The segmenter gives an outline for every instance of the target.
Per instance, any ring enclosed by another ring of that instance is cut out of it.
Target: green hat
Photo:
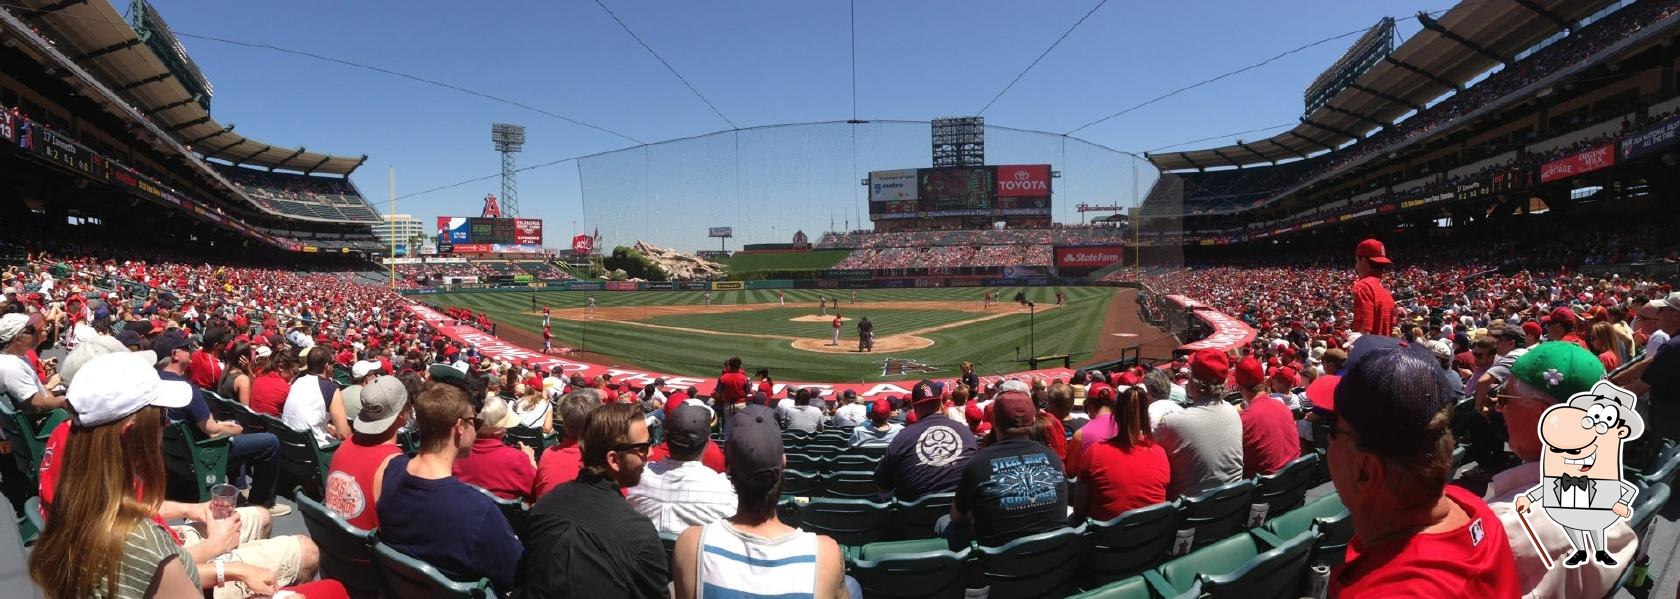
[[[1599,359],[1589,351],[1571,342],[1553,341],[1533,346],[1510,366],[1511,375],[1537,390],[1544,392],[1558,402],[1567,401],[1570,396],[1588,390],[1605,375],[1605,369]]]

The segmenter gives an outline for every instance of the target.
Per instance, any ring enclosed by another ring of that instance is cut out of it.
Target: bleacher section
[[[284,214],[309,218],[367,222],[377,222],[380,218],[348,178],[311,176],[259,170],[210,162],[215,169],[247,195],[264,202]]]

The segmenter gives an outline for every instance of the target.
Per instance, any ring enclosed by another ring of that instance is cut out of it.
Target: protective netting
[[[761,244],[791,244],[797,231],[821,250],[827,232],[872,231],[867,180],[871,171],[931,167],[931,130],[928,122],[800,123],[727,131],[598,154],[578,160],[581,207],[575,217],[578,233],[601,235],[595,246],[607,265],[621,265],[613,250],[640,242],[689,254]],[[1055,304],[1055,277],[1076,277],[1082,282],[1135,282],[1141,269],[1181,267],[1183,253],[1177,250],[1181,185],[1158,186],[1159,172],[1144,158],[1068,136],[993,126],[986,129],[986,163],[993,165],[1051,165],[1050,229],[1014,229],[971,236],[904,233],[884,242],[867,234],[852,235],[830,256],[845,256],[861,244],[891,246],[867,263],[871,269],[898,252],[918,256],[900,270],[874,270],[874,276],[986,275],[1031,277],[999,290],[1004,297]],[[874,311],[892,301],[888,322],[907,320],[932,329],[961,319],[950,314],[919,320],[901,312],[942,313],[940,302],[982,302],[982,289],[958,291],[941,282],[910,289],[862,290],[858,308],[851,308],[854,280],[835,288],[756,281],[703,289],[676,281],[670,294],[614,293],[609,281],[599,293],[587,291],[548,296],[562,308],[583,308],[555,328],[563,343],[586,350],[585,358],[671,372],[712,371],[729,354],[757,354],[748,367],[798,371],[805,380],[828,379],[912,378],[916,373],[882,374],[884,357],[815,351],[808,356],[784,351],[797,337],[828,341],[833,308],[816,308],[817,302],[840,301],[839,311]],[[1075,323],[1050,321],[1048,330],[1039,322],[1034,339],[980,348],[964,359],[993,362],[996,370],[1025,369],[1004,359],[1030,351],[1045,354],[1042,340]],[[1122,247],[1123,259],[1100,271],[1088,266],[1060,269],[1056,248],[1073,245]],[[1136,231],[1125,223],[1147,196],[1153,209],[1173,213],[1170,218],[1149,219]],[[711,347],[697,348],[678,342],[700,332],[723,332]],[[823,279],[824,269],[790,256],[788,270]],[[960,360],[927,353],[918,363],[942,370]],[[768,327],[759,312],[782,309],[787,302],[788,319],[777,313]],[[709,229],[730,227],[732,239],[708,238]],[[962,245],[931,252],[895,246]],[[930,254],[948,258],[956,265],[923,263]],[[855,323],[848,315],[844,333],[853,338]],[[1021,264],[967,268],[963,264],[997,265],[999,260]],[[1078,212],[1081,203],[1107,211]]]

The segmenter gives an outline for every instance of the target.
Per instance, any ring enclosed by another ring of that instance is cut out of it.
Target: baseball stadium
[[[0,9],[0,488],[13,512],[0,520],[0,597],[907,597],[1679,597],[1680,349],[1680,0],[1520,0],[1136,6],[838,2],[743,6],[564,3],[537,6],[223,5],[182,0],[3,0]]]

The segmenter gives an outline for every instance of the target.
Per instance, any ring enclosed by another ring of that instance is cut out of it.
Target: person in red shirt
[[[1330,596],[1353,597],[1377,596],[1518,597],[1521,593],[1514,557],[1502,522],[1480,498],[1458,486],[1451,486],[1453,438],[1449,425],[1455,400],[1452,381],[1427,349],[1389,337],[1367,335],[1354,342],[1347,368],[1329,396],[1315,398],[1314,407],[1326,411],[1331,429],[1327,463],[1335,490],[1349,512],[1354,531],[1343,564],[1331,574]]]
[[[1115,429],[1115,435],[1086,447],[1081,458],[1070,472],[1082,483],[1076,486],[1071,506],[1076,520],[1087,517],[1100,521],[1110,520],[1129,510],[1165,502],[1167,486],[1171,477],[1170,466],[1165,449],[1155,443],[1147,425],[1147,395],[1129,390],[1120,394],[1111,412]],[[1079,451],[1078,446],[1071,446],[1068,451]]]
[[[333,454],[322,502],[353,526],[366,530],[378,529],[378,519],[375,505],[382,489],[383,475],[389,461],[403,452],[396,442],[397,432],[407,420],[408,393],[406,388],[398,378],[386,375],[377,377],[364,385],[361,394],[361,410],[350,422],[354,435]]]
[[[503,441],[506,430],[519,424],[518,418],[500,397],[488,397],[479,413],[478,433],[469,454],[455,461],[452,474],[462,482],[482,488],[503,499],[520,499],[527,502],[534,502],[537,496],[534,490],[536,467],[533,448],[522,445],[516,448]]]
[[[289,350],[278,350],[266,359],[260,359],[257,367],[259,374],[251,384],[250,397],[250,407],[257,412],[270,415],[277,418],[281,416],[285,401],[290,391],[290,381],[292,372],[296,365],[293,353]]]
[[[582,465],[581,450],[579,440],[583,432],[582,425],[593,410],[603,405],[596,390],[588,388],[580,388],[561,397],[558,413],[564,434],[559,444],[544,451],[538,463],[533,489],[533,496],[540,497],[556,486],[576,479]]]
[[[1395,302],[1381,282],[1381,276],[1391,264],[1383,244],[1377,239],[1366,239],[1356,246],[1356,270],[1358,277],[1352,288],[1353,302],[1352,331],[1362,334],[1392,335],[1396,324]]]
[[[1552,311],[1549,315],[1541,319],[1541,324],[1548,340],[1569,342],[1591,351],[1591,347],[1575,332],[1579,324],[1579,317],[1568,307],[1560,306]]]
[[[1241,411],[1244,478],[1273,473],[1300,455],[1300,437],[1291,408],[1272,395],[1267,387],[1259,362],[1251,356],[1240,361],[1235,369],[1234,379],[1237,386],[1244,395],[1246,404]],[[1279,365],[1277,369],[1287,368]]]

